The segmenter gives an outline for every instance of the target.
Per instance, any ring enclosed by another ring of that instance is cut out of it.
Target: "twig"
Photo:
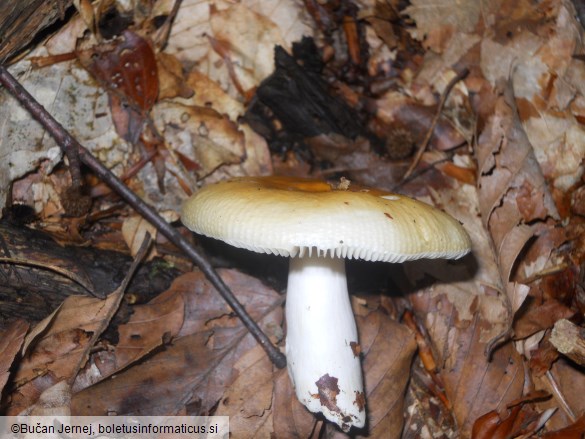
[[[585,366],[585,330],[566,319],[560,319],[555,323],[551,333],[550,342],[559,352],[567,357],[580,366]]]
[[[0,82],[20,103],[53,137],[62,148],[69,158],[78,155],[81,162],[87,166],[133,208],[155,227],[164,236],[187,255],[200,269],[240,319],[248,330],[265,350],[273,364],[280,369],[286,366],[286,358],[250,316],[228,287],[202,254],[195,249],[179,232],[168,224],[151,206],[146,203],[125,185],[108,169],[77,141],[73,138],[69,132],[46,111],[44,107],[35,100],[10,73],[5,66],[0,66]]]
[[[465,145],[461,145],[455,147],[448,151],[445,157],[428,164],[428,166],[417,170],[411,173],[410,177],[404,177],[397,183],[390,187],[390,191],[399,191],[401,187],[414,180],[422,176],[428,172],[434,169],[438,165],[448,162],[453,158],[454,153]]]
[[[422,156],[426,149],[434,132],[443,108],[449,94],[455,84],[467,76],[469,70],[465,68],[461,71],[453,78],[451,80],[446,87],[441,96],[440,102],[431,124],[423,141],[417,151],[410,166],[403,177],[403,181],[409,177],[417,166],[420,161]]]
[[[147,232],[144,238],[134,260],[131,265],[123,280],[116,290],[105,299],[105,303],[109,306],[103,318],[99,323],[98,327],[94,330],[89,342],[86,347],[84,353],[79,360],[76,370],[76,373],[72,373],[68,380],[68,384],[72,386],[78,373],[89,358],[91,351],[99,337],[107,328],[119,308],[127,288],[138,267],[144,259],[151,245],[151,236]]]

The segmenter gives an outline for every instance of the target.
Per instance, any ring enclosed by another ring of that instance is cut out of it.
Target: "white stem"
[[[356,326],[348,294],[344,259],[325,257],[298,257],[290,260],[286,308],[287,329],[286,350],[289,374],[296,391],[297,398],[312,412],[322,412],[327,419],[339,425],[344,431],[348,431],[352,426],[363,427],[365,423],[365,401]]]

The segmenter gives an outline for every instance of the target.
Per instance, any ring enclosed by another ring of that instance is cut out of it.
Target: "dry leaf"
[[[8,410],[8,414],[15,414],[30,406],[48,388],[61,381],[72,380],[77,372],[80,363],[85,356],[93,333],[100,328],[110,309],[111,304],[115,302],[115,295],[110,295],[106,300],[77,296],[71,296],[65,300],[60,308],[51,316],[46,319],[49,323],[40,322],[38,326],[45,329],[35,342],[34,347],[23,359],[15,372],[14,380],[18,387],[12,395],[12,403]]]
[[[424,40],[425,45],[436,52],[440,53],[450,38],[453,33],[472,33],[475,29],[477,23],[480,18],[483,11],[481,4],[473,1],[441,0],[413,0],[410,6],[405,9],[404,13],[411,17],[416,23],[416,28],[411,30],[411,34],[415,39]]]
[[[498,256],[501,271],[513,312],[517,311],[524,301],[528,292],[527,286],[514,281],[512,270],[515,266],[518,257],[527,244],[538,231],[539,225],[543,227],[545,218],[559,218],[558,214],[531,145],[520,123],[514,101],[511,83],[501,85],[500,92],[494,110],[478,140],[476,151],[480,176],[479,181],[479,204],[484,224],[491,234]],[[528,210],[524,208],[528,200],[536,206]],[[534,273],[524,271],[528,276]],[[526,193],[526,187],[532,188]]]
[[[13,362],[20,350],[29,327],[28,323],[22,320],[18,320],[11,323],[5,330],[0,333],[0,395],[2,395],[2,391],[10,375],[10,369]]]
[[[293,41],[297,41],[304,35],[311,35],[313,31],[311,26],[307,24],[305,9],[300,1],[274,2],[263,0],[246,0],[241,2],[186,0],[182,4],[172,29],[167,49],[169,53],[174,54],[182,61],[197,64],[199,71],[219,83],[224,91],[234,98],[241,96],[235,84],[234,79],[239,82],[244,91],[258,85],[273,69],[273,48],[277,43],[289,49]],[[212,48],[212,39],[220,43],[220,53]]]
[[[30,416],[70,416],[71,391],[70,386],[66,380],[62,380],[49,387],[42,392],[36,402],[21,413],[20,414]],[[15,416],[18,413],[12,414]]]
[[[124,220],[122,227],[122,235],[129,249],[132,256],[136,256],[144,239],[147,234],[154,237],[156,236],[157,230],[154,226],[145,219],[138,215],[132,215]]]
[[[282,370],[276,372],[273,376],[274,384],[273,407],[272,405],[273,428],[275,437],[290,437],[309,438],[314,430],[317,421],[314,415],[307,410],[297,399],[288,374],[286,370]]]
[[[498,349],[491,361],[486,357],[486,348],[491,340],[505,330],[510,319],[496,258],[489,237],[480,220],[477,193],[474,187],[451,180],[442,183],[441,190],[427,190],[432,195],[427,199],[462,222],[472,240],[473,254],[457,262],[441,261],[415,261],[404,265],[409,280],[416,293],[409,296],[414,311],[428,332],[435,359],[438,366],[437,374],[444,383],[446,396],[452,405],[452,413],[463,437],[469,437],[474,420],[491,409],[499,410],[522,394],[524,382],[524,372],[520,355],[509,344]],[[429,284],[429,278],[435,280],[431,287],[418,290],[417,284]],[[436,175],[428,175],[429,179],[437,186]]]
[[[405,391],[410,375],[409,367],[416,349],[416,344],[413,334],[404,326],[390,319],[380,311],[376,311],[365,317],[357,317],[358,330],[364,359],[363,363],[368,421],[368,437],[388,437],[399,438],[402,432]]]
[[[273,430],[272,402],[274,385],[272,373],[273,367],[261,346],[255,346],[234,363],[234,373],[237,377],[224,394],[215,413],[216,416],[230,416],[230,430],[237,433],[238,437],[245,438],[269,437]]]
[[[143,130],[143,126],[148,113],[154,104],[159,92],[158,74],[155,54],[148,40],[131,31],[125,30],[119,38],[90,47],[80,47],[76,53],[79,61],[84,67],[108,92],[112,117],[118,134],[132,144],[136,144]]]
[[[529,336],[541,330],[552,328],[557,320],[569,318],[576,313],[565,305],[555,300],[549,300],[539,306],[532,305],[528,307],[525,313],[520,313],[515,322],[514,327],[515,337],[521,339]]]
[[[169,146],[201,166],[198,174],[202,177],[208,175],[222,165],[241,163],[244,158],[244,139],[243,134],[234,123],[214,110],[203,107],[195,107],[169,103],[161,103],[156,106],[153,112],[153,118],[158,129],[165,137]],[[173,172],[173,167],[167,164],[168,168]],[[178,174],[181,170],[175,170]]]
[[[257,344],[200,272],[193,272],[176,279],[167,294],[182,296],[184,303],[184,320],[178,335],[171,344],[149,356],[140,363],[78,393],[73,397],[72,412],[79,415],[116,413],[121,414],[175,414],[187,410],[194,414],[207,413],[217,404],[227,388],[238,376],[236,362]],[[270,334],[279,329],[282,316],[281,297],[255,279],[232,270],[221,270],[220,274],[252,316]],[[99,366],[101,360],[99,355],[94,355],[90,360],[88,370]],[[252,360],[251,368],[262,367],[262,360],[257,364]]]

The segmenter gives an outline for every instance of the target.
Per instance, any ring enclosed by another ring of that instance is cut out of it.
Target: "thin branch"
[[[76,368],[76,372],[71,374],[68,380],[69,386],[72,386],[78,373],[89,358],[91,351],[99,337],[107,328],[119,308],[127,288],[138,267],[143,261],[150,247],[152,242],[150,234],[147,232],[144,238],[134,260],[131,265],[123,280],[116,290],[105,299],[105,303],[109,306],[104,316],[99,323],[97,328],[93,332],[83,354],[79,360]]]
[[[423,154],[427,148],[431,138],[434,132],[446,100],[455,84],[467,76],[469,69],[463,69],[462,71],[458,72],[456,76],[449,82],[442,94],[438,107],[431,124],[423,141],[417,151],[410,166],[403,177],[403,181],[409,177],[417,166],[421,159]]]
[[[78,157],[80,161],[91,169],[94,173],[135,210],[154,226],[164,236],[187,255],[200,269],[240,319],[248,330],[265,350],[273,364],[280,369],[286,366],[286,358],[250,316],[228,287],[203,255],[199,252],[175,229],[158,214],[155,209],[146,203],[125,185],[119,179],[76,140],[72,137],[70,133],[46,111],[44,107],[35,100],[10,73],[5,66],[0,66],[0,82],[20,103],[53,137],[71,161]]]

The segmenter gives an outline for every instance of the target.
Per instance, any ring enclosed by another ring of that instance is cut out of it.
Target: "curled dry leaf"
[[[544,221],[549,218],[559,219],[558,214],[531,145],[520,122],[514,100],[512,85],[508,83],[501,83],[493,114],[488,117],[485,128],[479,137],[476,149],[479,174],[479,204],[483,221],[494,242],[503,279],[514,314],[520,307],[528,294],[529,286],[515,282],[512,271],[519,255],[529,241],[545,226]],[[527,270],[521,270],[527,276],[534,274]],[[528,202],[535,207],[525,209]]]
[[[142,217],[137,215],[132,215],[124,220],[122,227],[122,235],[126,244],[130,250],[130,253],[134,256],[136,255],[146,235],[155,236],[157,231],[155,227]]]
[[[582,414],[576,421],[570,425],[566,427],[553,432],[549,432],[541,436],[544,439],[581,439],[583,436],[583,431],[585,431],[585,414]]]
[[[72,413],[81,415],[114,413],[118,414],[137,413],[155,415],[183,413],[202,414],[209,413],[227,389],[245,369],[249,373],[257,368],[264,369],[268,363],[258,357],[253,348],[257,347],[255,341],[200,272],[196,271],[177,278],[165,296],[171,298],[177,296],[183,298],[174,302],[184,313],[182,325],[175,339],[163,349],[151,353],[138,364],[120,371],[114,379],[110,378],[89,387],[73,396]],[[277,293],[261,284],[258,280],[231,270],[221,270],[220,274],[229,287],[233,290],[251,315],[270,334],[278,333],[282,319],[281,298]],[[137,329],[142,335],[148,328],[139,319],[120,330],[126,341]],[[172,318],[172,312],[153,303],[148,312],[155,315],[159,308],[165,318]],[[104,357],[94,353],[86,370],[101,366]],[[160,338],[164,325],[162,319],[158,333]],[[128,359],[128,353],[123,351],[124,357]],[[106,359],[107,364],[116,360]]]

